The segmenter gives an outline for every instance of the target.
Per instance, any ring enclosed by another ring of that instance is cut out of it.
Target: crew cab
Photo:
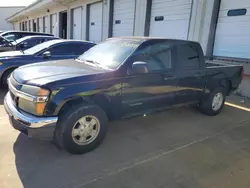
[[[8,81],[10,90],[5,97],[4,106],[9,115],[12,126],[30,137],[44,139],[53,139],[60,146],[72,153],[77,154],[88,152],[97,147],[103,140],[108,130],[107,122],[116,119],[131,117],[137,115],[141,115],[178,106],[191,105],[197,106],[204,113],[212,116],[219,114],[223,108],[226,97],[240,85],[244,68],[240,65],[232,65],[224,63],[217,63],[212,61],[206,62],[201,47],[198,43],[189,41],[140,37],[122,37],[120,38],[113,38],[95,46],[74,60],[53,61],[24,66],[17,69],[12,73]]]

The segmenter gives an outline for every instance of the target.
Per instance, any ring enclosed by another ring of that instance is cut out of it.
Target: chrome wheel
[[[75,143],[79,145],[85,145],[89,144],[95,140],[98,135],[100,131],[100,123],[97,117],[89,115],[87,115],[78,120],[73,127],[72,132],[72,137]]]
[[[212,103],[212,109],[215,111],[219,110],[221,107],[223,103],[224,98],[222,93],[217,93],[214,97]]]

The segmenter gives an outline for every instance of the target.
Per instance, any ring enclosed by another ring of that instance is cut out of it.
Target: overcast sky
[[[34,2],[35,1],[37,0],[0,0],[0,6],[26,6]]]

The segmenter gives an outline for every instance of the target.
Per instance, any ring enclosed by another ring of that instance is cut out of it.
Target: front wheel
[[[214,116],[220,113],[222,110],[223,109],[226,97],[226,91],[223,87],[219,87],[212,92],[206,97],[203,99],[199,107],[202,112],[208,115],[213,116]]]
[[[82,154],[90,151],[94,149],[101,143],[105,136],[107,132],[107,117],[105,113],[102,109],[97,106],[88,106],[86,107],[77,107],[68,111],[68,112],[64,113],[59,117],[59,121],[56,129],[55,136],[56,143],[67,150],[69,152],[73,154]]]

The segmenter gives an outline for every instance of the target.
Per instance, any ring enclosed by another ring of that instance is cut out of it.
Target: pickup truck
[[[28,65],[16,69],[11,75],[8,81],[9,89],[4,102],[5,109],[9,115],[12,126],[29,137],[54,140],[56,144],[71,153],[78,154],[89,152],[98,146],[104,138],[108,129],[107,122],[115,119],[126,118],[175,107],[190,105],[196,106],[204,113],[211,116],[219,114],[223,108],[226,97],[240,85],[244,68],[240,65],[232,65],[210,61],[206,62],[200,45],[196,42],[155,38],[139,37],[122,37],[109,39],[95,46],[74,60],[61,60]]]

